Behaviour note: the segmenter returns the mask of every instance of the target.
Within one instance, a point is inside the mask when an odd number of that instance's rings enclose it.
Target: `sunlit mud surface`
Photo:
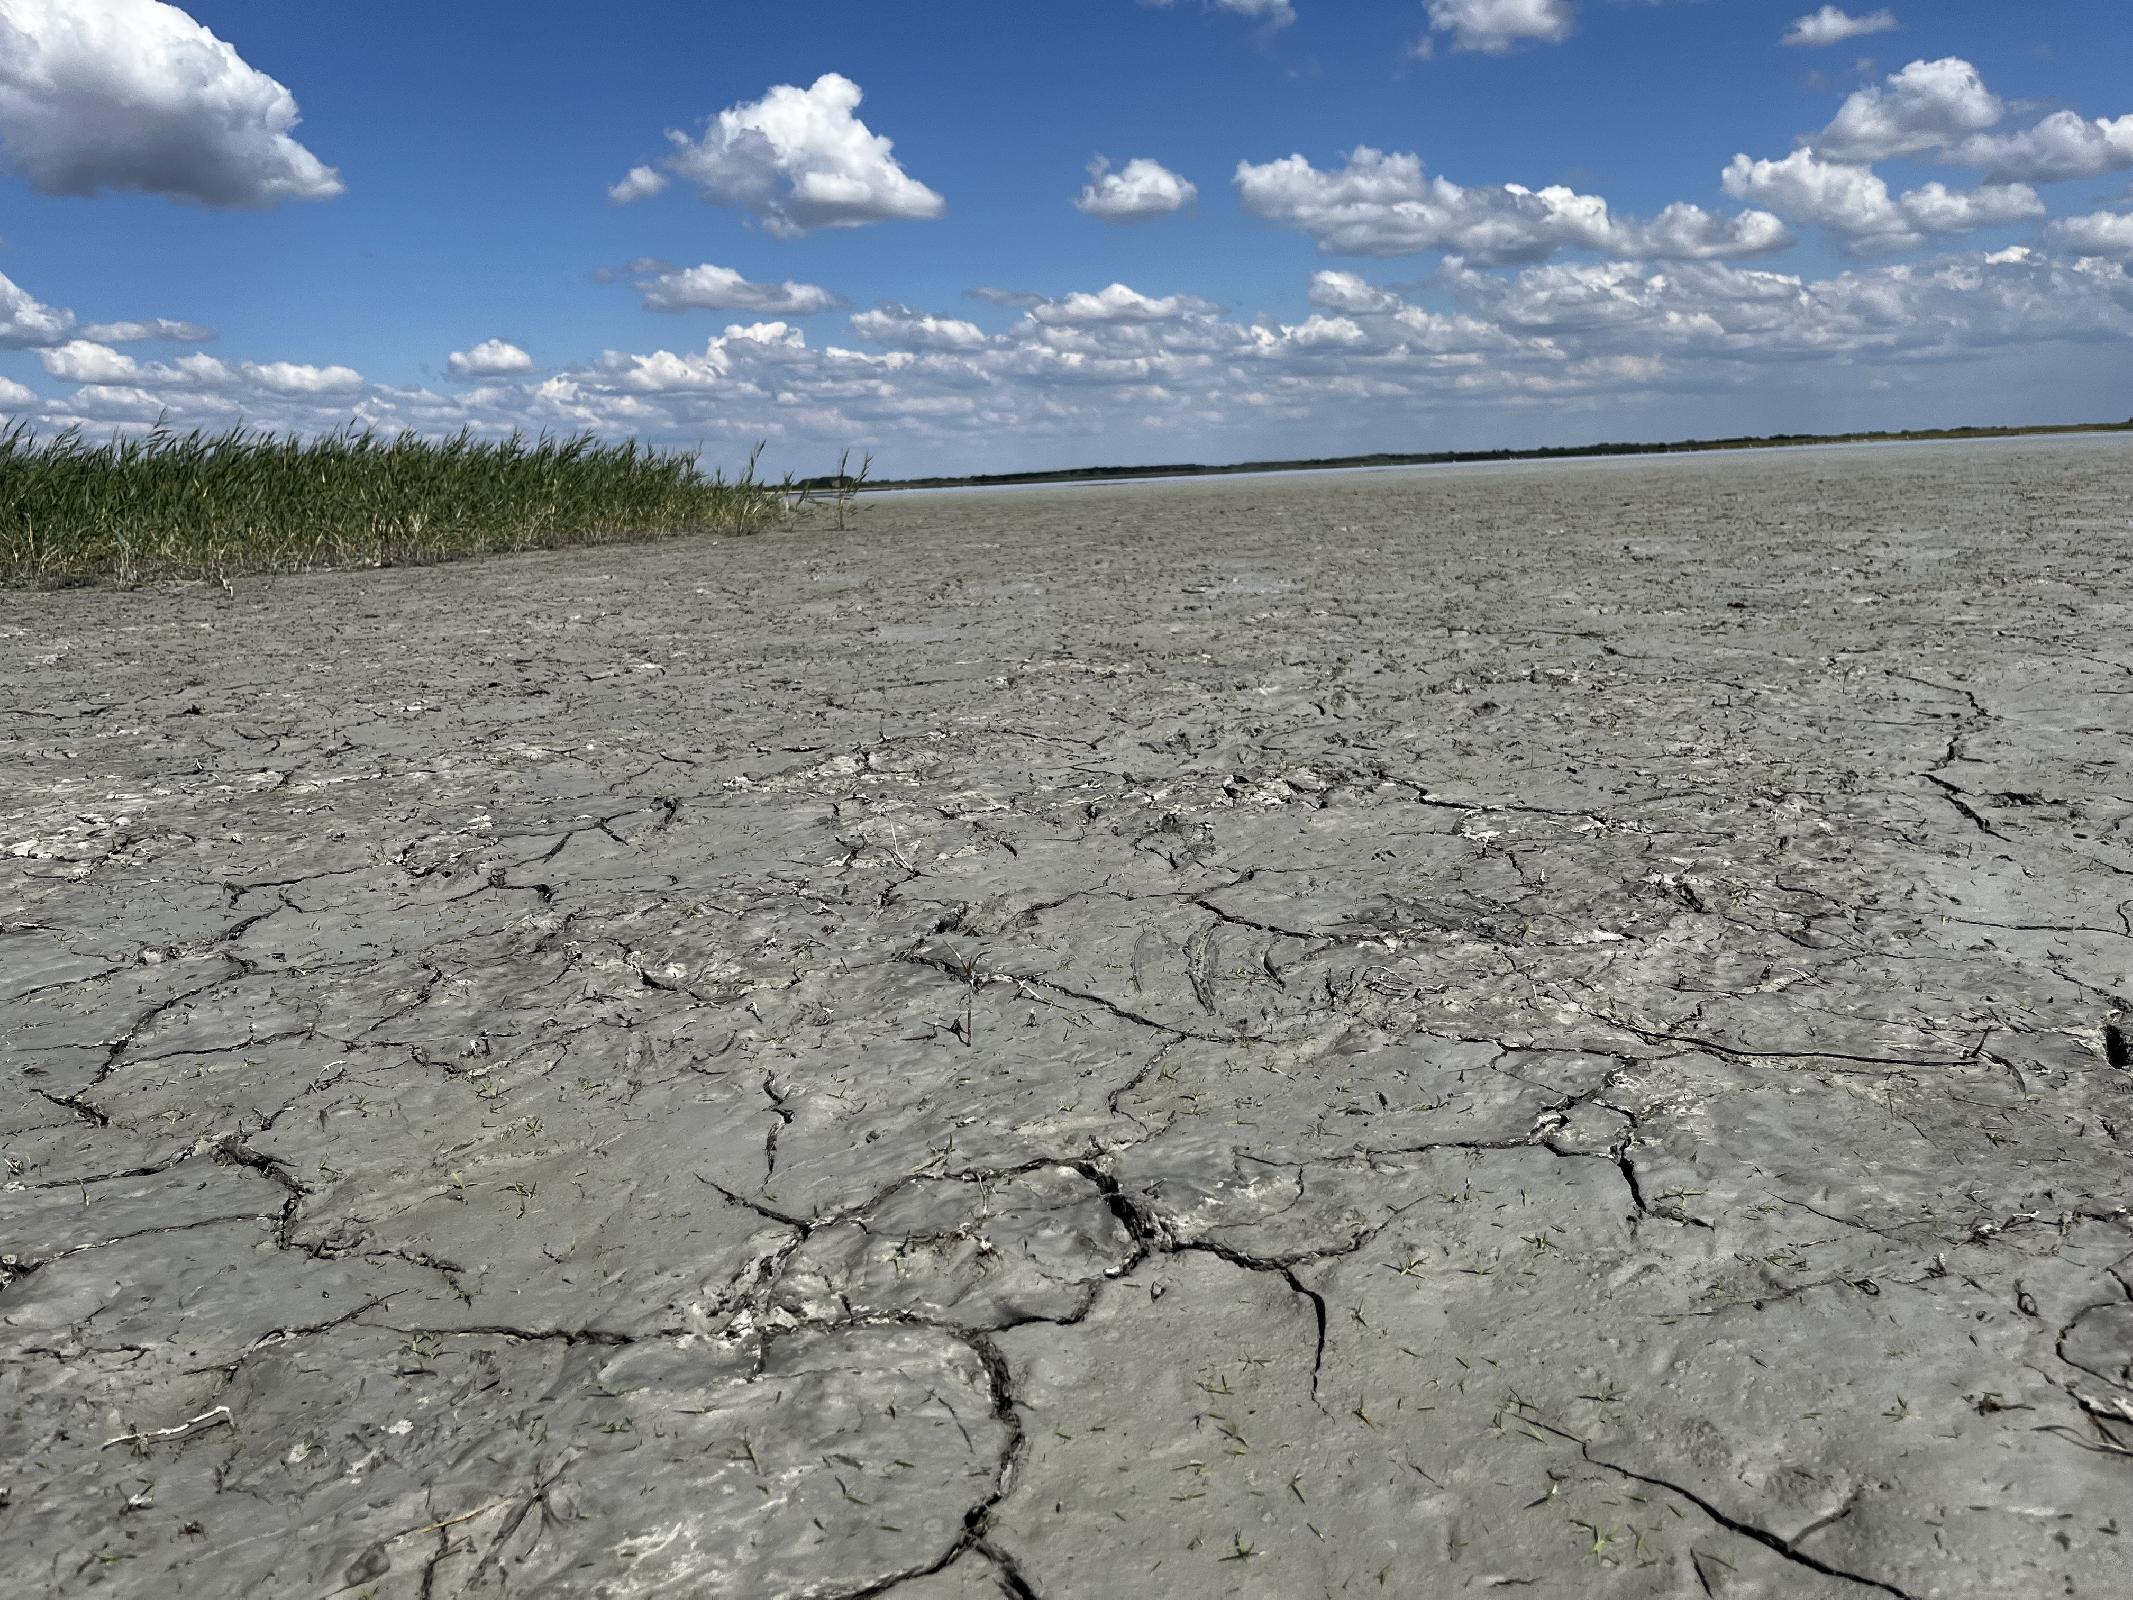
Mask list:
[[[2122,1597],[2133,1591],[2133,921],[2133,449],[2113,441],[1871,450],[886,499],[771,535],[140,593],[0,599],[0,1587],[10,1595],[977,1596]]]

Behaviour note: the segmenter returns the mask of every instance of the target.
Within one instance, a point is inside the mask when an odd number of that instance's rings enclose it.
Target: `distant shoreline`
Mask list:
[[[1403,453],[1393,452],[1337,457],[1260,460],[1226,464],[1183,463],[1139,466],[1106,466],[1012,473],[934,476],[872,481],[856,486],[863,492],[951,488],[1004,487],[1317,470],[1331,470],[1614,457],[1729,450],[1793,448],[1837,444],[1954,441],[2043,435],[2133,433],[2133,419],[2122,422],[1864,432],[1820,435],[1792,434],[1643,443],[1609,442],[1578,446]],[[839,482],[834,476],[796,482],[794,488],[835,489]]]

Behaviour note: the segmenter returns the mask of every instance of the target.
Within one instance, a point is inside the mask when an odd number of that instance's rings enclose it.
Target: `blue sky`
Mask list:
[[[875,451],[885,473],[2133,415],[2133,7],[2122,0],[1910,0],[1839,8],[1793,0],[947,0],[730,6],[660,2],[599,13],[539,3],[369,6],[88,0],[0,0],[0,407],[41,427],[180,424],[592,430],[694,444],[727,463],[764,438],[774,470],[820,471],[845,444]]]

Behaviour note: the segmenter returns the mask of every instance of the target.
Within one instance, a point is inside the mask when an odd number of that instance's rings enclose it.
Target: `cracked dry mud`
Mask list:
[[[0,1056],[6,1072],[0,1582],[10,1594],[989,1596],[2123,1597],[2133,1592],[2133,1218],[2129,1218],[2133,453],[2110,440],[1281,479],[869,501],[858,526],[155,593],[11,595],[0,635]]]

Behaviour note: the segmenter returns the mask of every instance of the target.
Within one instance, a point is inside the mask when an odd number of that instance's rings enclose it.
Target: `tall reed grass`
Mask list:
[[[236,428],[214,435],[163,429],[92,444],[76,429],[41,438],[21,423],[0,432],[0,584],[34,586],[437,561],[487,552],[704,532],[749,532],[780,513],[786,490],[757,480],[754,457],[738,480],[700,474],[697,454],[577,437],[478,439],[466,432],[442,440],[350,429],[305,440]]]

